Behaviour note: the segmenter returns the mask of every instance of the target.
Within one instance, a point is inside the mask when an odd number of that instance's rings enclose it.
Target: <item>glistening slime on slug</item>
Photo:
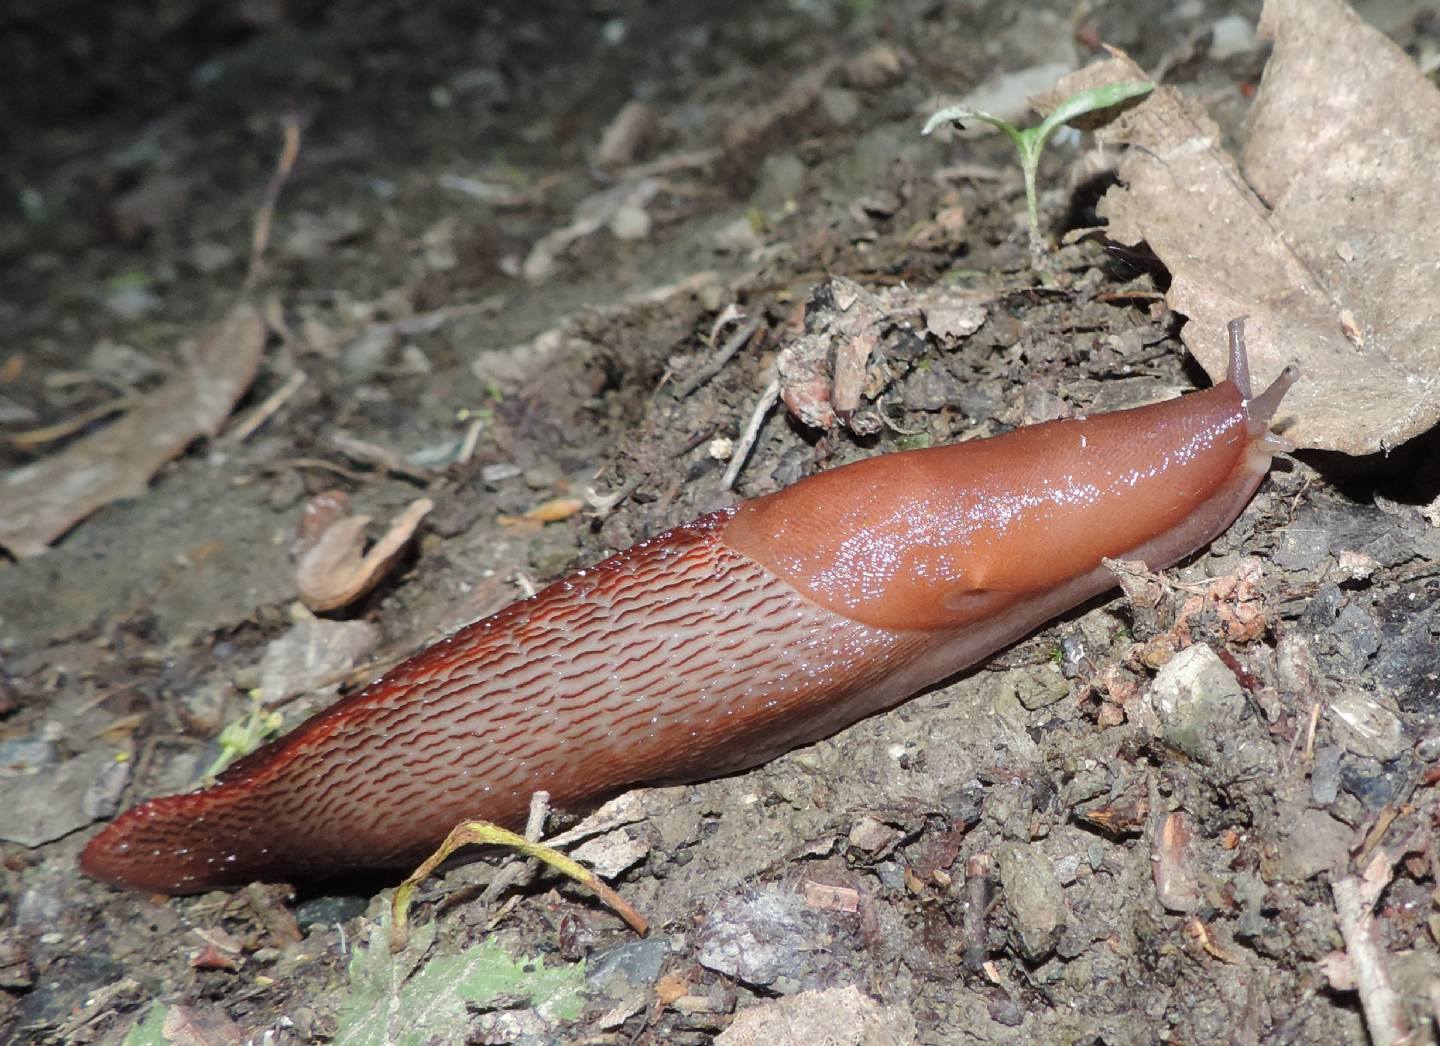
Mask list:
[[[559,808],[584,809],[630,786],[693,781],[756,766],[797,745],[818,739],[948,677],[1116,583],[1101,557],[1138,559],[1159,570],[1207,544],[1234,521],[1285,444],[1268,426],[1297,372],[1289,366],[1264,393],[1252,398],[1241,322],[1233,321],[1228,378],[1210,389],[1136,409],[1028,426],[990,439],[877,457],[818,474],[778,492],[676,527],[460,630],[231,767],[210,790],[150,800],[126,812],[91,841],[80,860],[85,873],[118,886],[180,894],[263,879],[321,878],[362,868],[413,868],[461,820],[479,818],[511,827],[523,823],[532,792],[545,789]]]

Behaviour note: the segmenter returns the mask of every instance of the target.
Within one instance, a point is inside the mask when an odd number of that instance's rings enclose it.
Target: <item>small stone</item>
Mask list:
[[[913,411],[938,411],[954,403],[957,398],[958,382],[950,373],[928,366],[909,375],[902,386],[902,403],[905,409]]]
[[[1061,656],[1060,667],[1061,673],[1065,679],[1070,680],[1078,678],[1082,668],[1087,663],[1087,651],[1085,638],[1083,634],[1077,631],[1064,636],[1061,641]]]
[[[127,760],[112,760],[108,765],[102,766],[95,779],[83,794],[81,801],[82,812],[92,820],[113,818],[119,811],[124,790],[129,784],[133,763]]]
[[[1069,686],[1059,667],[1050,663],[1016,669],[1007,674],[1007,680],[1013,680],[1015,696],[1022,706],[1030,712],[1056,704],[1069,695]]]
[[[1379,761],[1369,758],[1354,756],[1342,763],[1342,788],[1357,799],[1366,811],[1378,811],[1396,800],[1407,777],[1403,772],[1387,771]]]
[[[1331,533],[1318,528],[1292,527],[1277,534],[1277,546],[1271,560],[1278,566],[1287,571],[1305,572],[1312,571],[1330,556]]]
[[[860,112],[860,103],[854,92],[838,87],[824,90],[820,97],[820,104],[827,117],[837,126],[843,127],[853,122]]]
[[[989,316],[986,308],[982,304],[961,302],[949,303],[944,302],[926,306],[925,311],[926,331],[947,342],[954,341],[967,337],[979,330]]]
[[[771,1046],[782,1043],[823,1043],[832,1046],[905,1046],[918,1041],[914,1019],[905,1007],[884,1005],[866,996],[854,985],[820,991],[806,991],[788,998],[768,1001],[740,1010],[728,1028],[715,1038],[716,1046]]]
[[[610,231],[618,239],[626,241],[640,241],[648,238],[652,228],[652,221],[648,212],[642,207],[634,205],[626,205],[617,209],[609,224]]]
[[[1248,54],[1256,48],[1256,30],[1251,21],[1242,15],[1234,14],[1219,18],[1212,27],[1209,57],[1214,61],[1220,62],[1237,55]]]
[[[1347,550],[1341,550],[1335,553],[1338,573],[1342,579],[1355,581],[1368,580],[1380,567],[1380,563],[1373,557],[1362,552]]]
[[[1050,868],[1033,848],[1027,846],[1009,847],[1000,854],[999,873],[1018,949],[1028,963],[1041,963],[1052,955],[1065,927],[1066,910],[1063,889]]]
[[[664,936],[625,941],[592,957],[587,964],[586,980],[612,994],[616,994],[616,982],[630,986],[649,986],[658,981],[664,961],[670,950],[670,943]]]
[[[1180,652],[1159,671],[1149,691],[1149,700],[1159,722],[1162,736],[1170,744],[1231,779],[1270,773],[1277,769],[1280,756],[1275,742],[1265,727],[1263,715],[1251,710],[1251,704],[1233,673],[1208,646],[1199,643]]]
[[[986,994],[987,1012],[991,1020],[1005,1027],[1019,1027],[1023,1024],[1026,1013],[1026,1008],[1002,988],[994,987],[987,990]]]
[[[392,324],[373,324],[349,340],[339,352],[338,366],[348,379],[358,382],[372,378],[384,367],[390,354],[399,345],[399,335]]]
[[[521,467],[514,463],[506,462],[487,465],[481,469],[481,480],[488,485],[493,485],[514,478],[523,474]]]
[[[651,846],[649,840],[641,833],[633,833],[624,826],[584,842],[572,851],[571,855],[604,879],[611,879],[643,860],[650,852]]]
[[[875,818],[867,815],[856,821],[849,832],[848,841],[851,846],[867,853],[880,854],[894,845],[901,838],[898,831]]]
[[[841,80],[849,86],[870,90],[891,86],[904,78],[909,61],[909,57],[890,44],[880,43],[872,46],[844,63],[841,69]]]
[[[1289,822],[1290,830],[1279,856],[1282,868],[1287,878],[1303,881],[1323,872],[1339,873],[1347,866],[1353,831],[1322,810],[1303,810]]]
[[[347,896],[323,896],[301,902],[295,909],[295,921],[303,931],[316,926],[328,926],[346,922],[364,913],[367,903],[366,898]]]
[[[5,801],[0,804],[0,839],[33,848],[63,837],[91,823],[93,818],[86,808],[85,795],[99,776],[110,773],[113,760],[108,750],[102,747],[89,750],[39,773],[28,773],[3,782]]]
[[[18,929],[0,930],[0,988],[10,991],[27,990],[34,986],[34,969],[28,942]]]
[[[1340,769],[1343,751],[1338,745],[1328,745],[1317,748],[1311,770],[1311,787],[1312,799],[1317,805],[1328,806],[1335,801],[1339,794],[1341,774]]]
[[[1333,627],[1338,642],[1339,652],[1354,670],[1360,670],[1380,648],[1383,632],[1376,615],[1369,609],[1352,602],[1346,604],[1338,614]]]
[[[1195,867],[1195,855],[1192,847],[1194,832],[1184,814],[1174,811],[1166,816],[1154,840],[1151,865],[1157,898],[1165,908],[1173,912],[1187,913],[1195,911],[1205,899]]]
[[[1345,693],[1330,703],[1330,719],[1337,739],[1348,750],[1357,755],[1387,762],[1397,757],[1409,749],[1410,743],[1399,716],[1376,696],[1356,691]]]
[[[774,886],[747,895],[724,897],[709,911],[699,930],[695,958],[700,965],[753,986],[768,987],[776,991],[804,989],[820,980],[831,963],[830,953],[833,937],[832,921],[854,917],[806,908],[803,897]]]

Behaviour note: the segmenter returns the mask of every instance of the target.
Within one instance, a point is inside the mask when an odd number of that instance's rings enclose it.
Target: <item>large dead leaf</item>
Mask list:
[[[70,445],[64,451],[0,476],[0,544],[18,557],[36,556],[77,522],[111,501],[140,495],[155,472],[199,435],[213,435],[252,381],[263,350],[266,329],[257,310],[246,302],[237,305],[204,336],[183,372],[140,401],[127,415],[105,428]]]
[[[1275,43],[1252,113],[1240,165],[1221,147],[1218,129],[1199,105],[1164,87],[1115,123],[1106,136],[1133,145],[1121,163],[1120,181],[1100,205],[1114,239],[1125,242],[1147,241],[1173,274],[1168,303],[1191,319],[1182,332],[1186,345],[1216,381],[1226,371],[1226,320],[1246,315],[1252,370],[1260,388],[1289,361],[1299,361],[1303,377],[1281,408],[1293,421],[1284,433],[1299,446],[1361,454],[1388,449],[1430,428],[1440,417],[1440,184],[1434,162],[1440,154],[1440,94],[1396,45],[1361,21],[1341,0],[1267,0],[1259,31]],[[1059,97],[1093,84],[1144,75],[1125,57],[1077,73],[1056,90]]]

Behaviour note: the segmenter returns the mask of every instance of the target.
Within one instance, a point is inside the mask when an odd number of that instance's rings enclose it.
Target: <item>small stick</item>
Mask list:
[[[966,901],[963,917],[964,959],[966,968],[972,971],[981,969],[985,964],[987,953],[986,917],[989,905],[989,888],[990,858],[988,854],[981,853],[972,856],[966,860]]]
[[[305,457],[297,457],[264,464],[259,469],[266,473],[276,473],[288,470],[315,469],[335,474],[359,484],[363,484],[371,478],[371,474],[350,468],[321,458]]]
[[[439,849],[420,865],[414,873],[398,886],[392,898],[389,942],[392,953],[403,950],[408,940],[408,909],[416,887],[458,848],[469,845],[500,845],[539,859],[592,891],[640,935],[648,932],[648,921],[618,894],[582,865],[550,847],[530,841],[519,835],[485,821],[469,821],[461,824],[451,831]]]
[[[528,883],[538,868],[538,861],[534,859],[522,860],[511,860],[502,867],[481,895],[481,903],[491,903],[502,893],[513,886]],[[532,794],[524,837],[531,842],[539,843],[543,837],[544,824],[549,812],[550,793],[542,790]]]
[[[472,420],[467,428],[466,433],[456,456],[455,463],[459,465],[465,465],[471,460],[480,435],[483,428],[483,422],[478,418]]]
[[[266,189],[264,200],[256,215],[248,272],[244,283],[247,291],[255,286],[261,276],[263,254],[267,249],[275,211],[280,193],[293,170],[298,157],[301,139],[301,120],[298,115],[290,114],[283,119],[284,144],[274,172]]]
[[[722,490],[728,490],[732,488],[745,461],[754,445],[766,417],[780,395],[780,382],[778,376],[771,380],[762,393],[740,438],[734,446],[730,463],[722,479]]]
[[[241,443],[245,441],[278,411],[305,384],[308,379],[304,371],[295,370],[289,378],[252,412],[248,418],[238,424],[229,432],[228,437],[233,443]]]
[[[687,397],[715,376],[743,346],[749,342],[759,328],[759,320],[752,320],[735,331],[718,352],[684,382],[677,391],[677,399]]]
[[[1400,998],[1390,981],[1373,914],[1373,907],[1392,875],[1391,858],[1386,850],[1380,849],[1362,876],[1347,876],[1334,883],[1332,888],[1339,924],[1369,1032],[1375,1046],[1404,1046],[1411,1041],[1409,1027],[1403,1011]]]
[[[137,395],[126,395],[83,411],[72,417],[52,425],[11,434],[6,437],[12,445],[24,449],[28,449],[65,438],[99,420],[113,414],[128,410],[142,399]]]

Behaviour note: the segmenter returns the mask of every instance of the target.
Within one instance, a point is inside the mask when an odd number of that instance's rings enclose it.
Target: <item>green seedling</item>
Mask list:
[[[222,729],[218,739],[220,753],[205,774],[205,781],[212,781],[229,765],[237,759],[252,752],[269,739],[277,735],[283,724],[283,716],[280,712],[266,709],[261,701],[260,692],[256,690],[250,693],[250,708],[243,718],[229,723]]]
[[[1031,128],[1019,129],[1007,121],[982,111],[956,106],[947,107],[933,114],[925,124],[921,134],[928,135],[938,126],[949,122],[963,127],[963,121],[976,120],[994,126],[1008,136],[1018,152],[1023,175],[1032,248],[1038,252],[1042,240],[1039,220],[1036,185],[1036,175],[1040,156],[1046,143],[1060,127],[1084,115],[1109,108],[1153,91],[1154,84],[1146,81],[1127,81],[1097,87],[1078,92],[1065,100],[1041,123]]]

